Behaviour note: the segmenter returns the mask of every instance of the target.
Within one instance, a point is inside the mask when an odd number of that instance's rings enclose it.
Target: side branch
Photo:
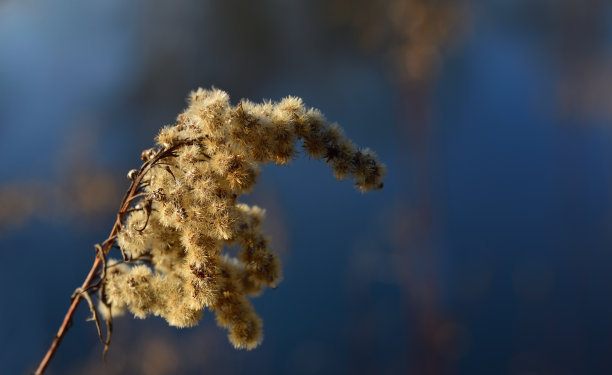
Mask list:
[[[57,333],[54,338],[51,345],[37,369],[35,373],[37,375],[43,374],[51,359],[54,355],[60,343],[71,324],[73,316],[82,298],[82,294],[77,294],[73,299],[71,304]],[[100,258],[97,255],[89,273],[85,280],[81,286],[81,289],[86,290],[91,284],[97,274],[97,270],[102,262]],[[112,244],[108,244],[104,249],[106,254]]]

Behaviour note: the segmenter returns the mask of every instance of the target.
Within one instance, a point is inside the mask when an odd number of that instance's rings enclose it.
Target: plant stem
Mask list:
[[[76,294],[73,299],[71,304],[58,331],[53,340],[50,347],[36,370],[35,375],[42,375],[56,351],[61,341],[69,328],[70,328],[73,316],[82,298],[82,294]],[[88,275],[82,285],[81,288],[85,290],[89,287],[97,274],[97,270],[101,264],[101,260],[97,255]],[[106,246],[110,249],[110,244]],[[109,250],[105,249],[105,253]]]
[[[177,149],[185,145],[192,144],[193,140],[177,144],[165,150],[161,150],[151,159],[145,162],[140,168],[123,198],[117,215],[117,219],[108,238],[103,243],[103,254],[106,256],[114,244],[116,236],[121,229],[121,224],[134,198],[142,195],[137,193],[138,189],[144,177],[154,164],[165,157],[169,156]],[[61,325],[50,346],[34,374],[39,375],[43,374],[49,363],[55,354],[64,336],[71,325],[72,319],[77,308],[82,299],[82,295],[78,292],[74,297]],[[82,290],[86,291],[91,287],[94,280],[98,275],[102,260],[98,254],[97,254],[91,269],[81,287]]]

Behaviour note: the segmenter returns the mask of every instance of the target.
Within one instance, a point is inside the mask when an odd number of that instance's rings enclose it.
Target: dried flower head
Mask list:
[[[215,312],[217,324],[229,330],[229,340],[236,348],[253,349],[262,340],[262,321],[256,314],[248,298],[259,294],[267,287],[275,287],[281,278],[279,258],[270,249],[268,240],[261,232],[260,227],[265,211],[257,206],[249,206],[238,201],[239,196],[253,187],[260,170],[258,165],[266,163],[287,164],[297,155],[299,142],[310,157],[326,160],[339,180],[351,178],[362,192],[381,188],[385,169],[371,150],[358,148],[344,136],[339,126],[329,123],[319,111],[305,108],[300,98],[288,97],[276,103],[268,102],[257,104],[245,100],[231,107],[227,93],[217,89],[205,90],[200,88],[189,95],[189,107],[178,116],[175,124],[162,128],[156,139],[158,147],[143,151],[141,156],[146,166],[127,175],[138,186],[140,201],[134,201],[131,209],[121,224],[116,240],[124,256],[124,262],[109,262],[101,290],[106,307],[102,313],[116,315],[127,309],[140,319],[153,314],[165,318],[171,326],[184,327],[196,325],[205,308]],[[238,245],[241,249],[235,259],[223,253],[225,245]]]

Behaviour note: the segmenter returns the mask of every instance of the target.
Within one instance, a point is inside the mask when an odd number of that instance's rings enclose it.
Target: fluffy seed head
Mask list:
[[[305,107],[301,99],[289,96],[277,103],[267,101],[257,104],[242,99],[237,106],[231,106],[227,93],[214,88],[208,90],[200,88],[189,94],[187,109],[178,116],[174,125],[162,128],[156,138],[157,147],[143,151],[141,157],[148,167],[139,187],[146,197],[132,206],[117,237],[117,243],[132,262],[131,266],[115,263],[109,266],[103,289],[106,315],[116,315],[127,309],[140,319],[150,315],[162,316],[172,326],[185,327],[195,325],[206,308],[214,312],[219,325],[228,329],[229,341],[238,349],[252,349],[261,343],[263,325],[248,298],[259,294],[267,287],[275,287],[281,279],[280,262],[260,228],[265,212],[260,208],[239,203],[238,198],[254,186],[262,164],[271,163],[282,165],[290,163],[302,149],[309,157],[325,160],[339,180],[352,179],[361,191],[381,189],[385,168],[372,151],[359,149],[346,137],[338,125],[329,123],[318,110]],[[223,245],[238,245],[241,249],[234,259],[223,252]],[[139,172],[133,169],[128,175],[132,181]]]

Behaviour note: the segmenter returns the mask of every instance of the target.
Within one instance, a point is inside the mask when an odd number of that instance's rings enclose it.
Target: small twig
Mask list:
[[[140,233],[142,233],[146,228],[148,224],[150,218],[151,212],[151,208],[152,203],[150,199],[147,199],[143,208],[145,210],[146,216],[146,220],[142,228],[138,229],[135,230],[139,232]]]
[[[106,246],[107,244],[112,242],[114,245],[115,240],[117,239],[117,235],[113,235],[105,240],[101,245],[94,245],[95,249],[98,255],[98,251],[97,247],[101,247],[99,248]],[[103,255],[103,252],[102,253]]]
[[[100,340],[104,345],[104,351],[103,356],[106,357],[106,353],[108,349],[108,346],[110,342],[110,337],[104,338],[102,334],[100,322],[97,310],[94,305],[90,295],[87,291],[81,288],[77,288],[73,294],[72,298],[76,298],[77,294],[81,296],[87,301],[89,308],[92,315],[87,321],[94,321],[96,326],[97,332]]]
[[[101,297],[101,301],[109,311],[108,316],[106,320],[107,334],[107,340],[104,347],[103,354],[103,358],[106,363],[106,356],[110,345],[112,334],[112,326],[113,328],[112,321],[113,323],[112,317],[111,304],[107,303],[104,297],[104,288],[103,288]]]
[[[166,163],[158,163],[154,166],[156,167],[160,167],[164,169],[166,171],[172,176],[174,181],[176,182],[176,178],[173,172],[171,171],[170,166],[174,166],[172,164]]]
[[[98,244],[94,245],[97,257],[99,257],[102,261],[102,271],[99,279],[96,283],[84,290],[86,291],[98,288],[104,281],[106,277],[107,268],[108,268],[105,255],[102,246]]]
[[[144,193],[140,193],[132,196],[128,199],[128,202],[130,202],[135,199],[141,197],[148,195],[148,193],[146,192],[142,192]]]
[[[142,182],[139,186],[136,191],[136,193],[140,193],[140,192],[144,191],[145,188],[150,185],[150,182],[148,181],[146,182]]]

